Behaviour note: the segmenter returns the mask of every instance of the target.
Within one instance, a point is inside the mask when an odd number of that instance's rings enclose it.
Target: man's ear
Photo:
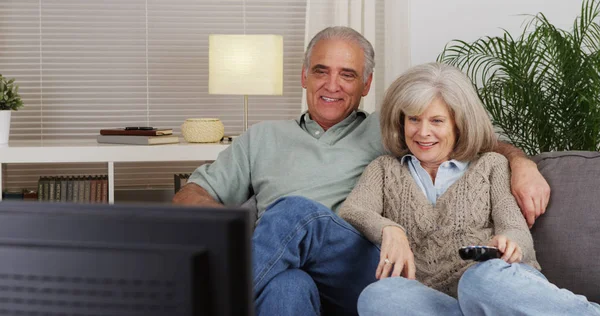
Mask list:
[[[373,77],[373,73],[371,73],[368,79],[365,84],[362,95],[363,97],[367,95],[369,92],[371,85],[371,84]]]
[[[301,83],[303,88],[306,88],[306,74],[305,67],[302,67],[301,78]]]

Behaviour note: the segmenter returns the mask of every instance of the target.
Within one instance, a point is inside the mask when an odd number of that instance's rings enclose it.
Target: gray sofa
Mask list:
[[[538,260],[542,267],[542,271],[549,280],[558,286],[586,296],[591,301],[600,303],[600,152],[569,151],[545,153],[531,158],[538,164],[538,168],[551,186],[551,197],[545,214],[538,219],[532,229],[533,236]],[[244,206],[254,210],[256,216],[255,201],[251,199]]]
[[[544,153],[531,158],[538,164],[538,168],[551,187],[551,197],[545,214],[539,218],[532,229],[533,236],[538,260],[546,277],[557,286],[566,288],[576,293],[587,296],[590,301],[600,302],[600,152],[567,151]]]

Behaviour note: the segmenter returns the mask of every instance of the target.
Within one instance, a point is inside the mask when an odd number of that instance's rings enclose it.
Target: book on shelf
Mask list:
[[[78,181],[78,191],[77,200],[75,201],[82,203],[84,202],[85,184],[85,180],[83,177],[79,177]]]
[[[23,189],[23,200],[33,201],[38,200],[38,193],[34,190],[27,189]]]
[[[100,203],[104,202],[102,200],[103,191],[102,193],[102,177],[98,177],[96,180],[96,184],[95,199],[94,199],[96,203]]]
[[[102,202],[104,203],[108,203],[108,176],[103,176],[102,179]]]
[[[61,179],[60,177],[55,179],[55,186],[54,193],[55,191],[55,196],[54,200],[58,202],[61,201],[61,183],[62,177]]]
[[[89,176],[85,178],[83,182],[84,182],[84,193],[82,198],[84,203],[88,203],[90,202],[91,184],[91,176],[90,178]]]
[[[68,201],[70,202],[78,202],[79,188],[79,182],[80,182],[77,177],[73,179],[73,187],[71,195],[72,196],[71,200]]]
[[[23,200],[23,190],[21,189],[7,189],[2,192],[2,199],[5,200]]]
[[[98,181],[96,176],[94,176],[90,181],[90,189],[89,202],[92,203],[96,203],[96,197],[97,185]]]
[[[43,192],[44,190],[43,185],[45,181],[45,177],[40,177],[39,182],[38,180],[38,184],[37,197],[38,201],[42,201],[43,199]]]
[[[55,199],[55,179],[54,177],[50,177],[47,181],[48,187],[48,200],[50,201],[54,201]]]
[[[48,201],[50,200],[49,195],[49,185],[50,179],[49,177],[45,177],[43,181],[43,189],[42,193],[43,197],[43,200]]]
[[[65,202],[88,203],[107,203],[108,199],[107,180],[108,176],[46,176],[40,177],[38,184],[38,192],[34,197],[39,201]]]
[[[127,144],[138,145],[151,145],[166,144],[179,143],[179,137],[171,135],[155,136],[124,135],[97,135],[97,143]]]
[[[67,201],[67,195],[68,179],[65,177],[60,177],[60,196],[59,200],[62,201],[60,202]]]
[[[75,180],[70,176],[69,175],[67,182],[67,192],[66,201],[71,202],[73,201],[73,196],[74,184]]]
[[[113,129],[101,129],[100,132],[101,135],[127,135],[148,136],[152,136],[173,135],[173,129],[168,129],[156,128],[149,130],[134,129],[134,130],[130,129],[120,128],[115,128]]]

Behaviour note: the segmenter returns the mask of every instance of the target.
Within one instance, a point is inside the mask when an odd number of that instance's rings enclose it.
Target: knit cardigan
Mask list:
[[[456,297],[458,281],[466,269],[475,262],[463,261],[458,254],[458,249],[463,246],[472,245],[487,245],[494,235],[505,235],[520,246],[524,255],[522,262],[526,263],[540,269],[535,257],[532,238],[525,220],[510,190],[510,174],[507,159],[497,153],[485,153],[471,163],[465,174],[449,187],[447,191],[437,199],[435,206],[430,203],[411,175],[407,165],[402,165],[399,159],[391,156],[381,156],[368,165],[357,184],[340,209],[339,215],[355,227],[374,243],[381,244],[383,228],[387,226],[398,226],[406,232],[415,261],[417,280],[430,287]]]

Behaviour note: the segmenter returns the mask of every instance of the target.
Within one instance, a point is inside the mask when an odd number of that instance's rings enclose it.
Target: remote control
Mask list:
[[[459,249],[459,253],[460,257],[464,260],[485,261],[490,259],[501,258],[501,253],[496,247],[482,246],[466,246]]]

